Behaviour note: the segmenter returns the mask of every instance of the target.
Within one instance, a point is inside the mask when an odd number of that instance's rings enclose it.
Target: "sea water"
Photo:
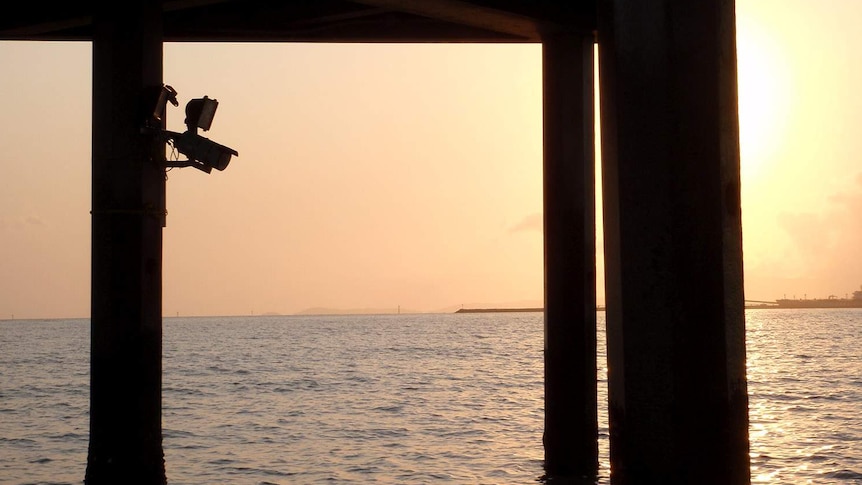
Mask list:
[[[535,484],[542,475],[543,388],[542,313],[341,316],[288,316],[169,318],[164,323],[163,430],[167,477],[171,484],[442,483],[475,484]],[[753,484],[862,484],[862,310],[750,310],[746,312]],[[88,320],[0,321],[0,484],[81,483],[86,465],[88,435],[89,324]],[[601,468],[598,484],[609,484],[604,339],[604,313],[599,313],[599,441]]]

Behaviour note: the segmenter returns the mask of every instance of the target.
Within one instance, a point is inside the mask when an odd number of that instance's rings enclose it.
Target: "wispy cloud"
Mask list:
[[[541,233],[543,230],[543,213],[534,213],[525,217],[519,222],[509,228],[509,233],[536,231]]]
[[[856,177],[854,185],[829,197],[830,204],[827,209],[819,212],[797,213],[783,213],[779,215],[779,225],[783,228],[791,243],[791,251],[784,254],[780,265],[784,273],[793,273],[799,275],[806,283],[800,291],[821,291],[825,297],[827,291],[851,290],[859,284],[859,276],[862,272],[862,263],[857,256],[858,250],[862,243],[862,230],[857,222],[858,216],[862,210],[862,175]]]
[[[40,217],[36,216],[30,215],[26,217],[24,222],[28,225],[34,225],[41,226],[45,224],[43,220]]]

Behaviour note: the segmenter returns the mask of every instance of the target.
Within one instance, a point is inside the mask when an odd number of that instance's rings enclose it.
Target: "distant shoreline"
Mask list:
[[[501,313],[524,312],[544,312],[544,308],[540,307],[533,307],[529,308],[461,308],[454,313]],[[605,307],[597,307],[597,311],[605,311]]]
[[[747,305],[743,308],[755,310],[760,309],[823,309],[834,308],[838,309],[859,308],[861,306],[827,306],[812,304],[804,304],[802,302],[793,306],[787,305],[766,304],[756,305]],[[544,308],[538,307],[530,308],[461,308],[453,313],[515,313],[519,312],[528,313],[535,313],[544,312]],[[599,306],[596,311],[602,312],[607,309],[603,306]]]

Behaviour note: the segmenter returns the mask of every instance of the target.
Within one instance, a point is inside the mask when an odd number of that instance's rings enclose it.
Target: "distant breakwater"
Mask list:
[[[504,313],[527,312],[544,312],[544,308],[540,307],[533,308],[461,308],[454,313]],[[601,306],[597,307],[597,311],[604,311],[606,307]]]

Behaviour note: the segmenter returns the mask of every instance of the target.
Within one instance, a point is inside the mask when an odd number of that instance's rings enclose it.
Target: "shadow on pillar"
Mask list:
[[[166,483],[161,424],[162,288],[162,224],[165,183],[164,170],[164,144],[153,135],[142,134],[141,128],[154,106],[145,102],[153,89],[162,86],[161,0],[130,0],[122,2],[99,2],[94,13],[93,64],[91,343],[90,420],[90,437],[85,481],[86,485],[121,484],[160,485]]]
[[[543,34],[543,115],[544,163],[543,169],[544,203],[545,334],[544,353],[545,379],[545,429],[544,438],[546,483],[576,483],[572,477],[596,478],[598,470],[597,382],[596,344],[595,209],[594,109],[594,33],[587,32],[552,32]]]
[[[614,485],[647,484],[678,485],[743,485],[750,484],[745,346],[734,0],[668,0],[652,2],[600,0],[599,29],[607,320],[611,481]]]

